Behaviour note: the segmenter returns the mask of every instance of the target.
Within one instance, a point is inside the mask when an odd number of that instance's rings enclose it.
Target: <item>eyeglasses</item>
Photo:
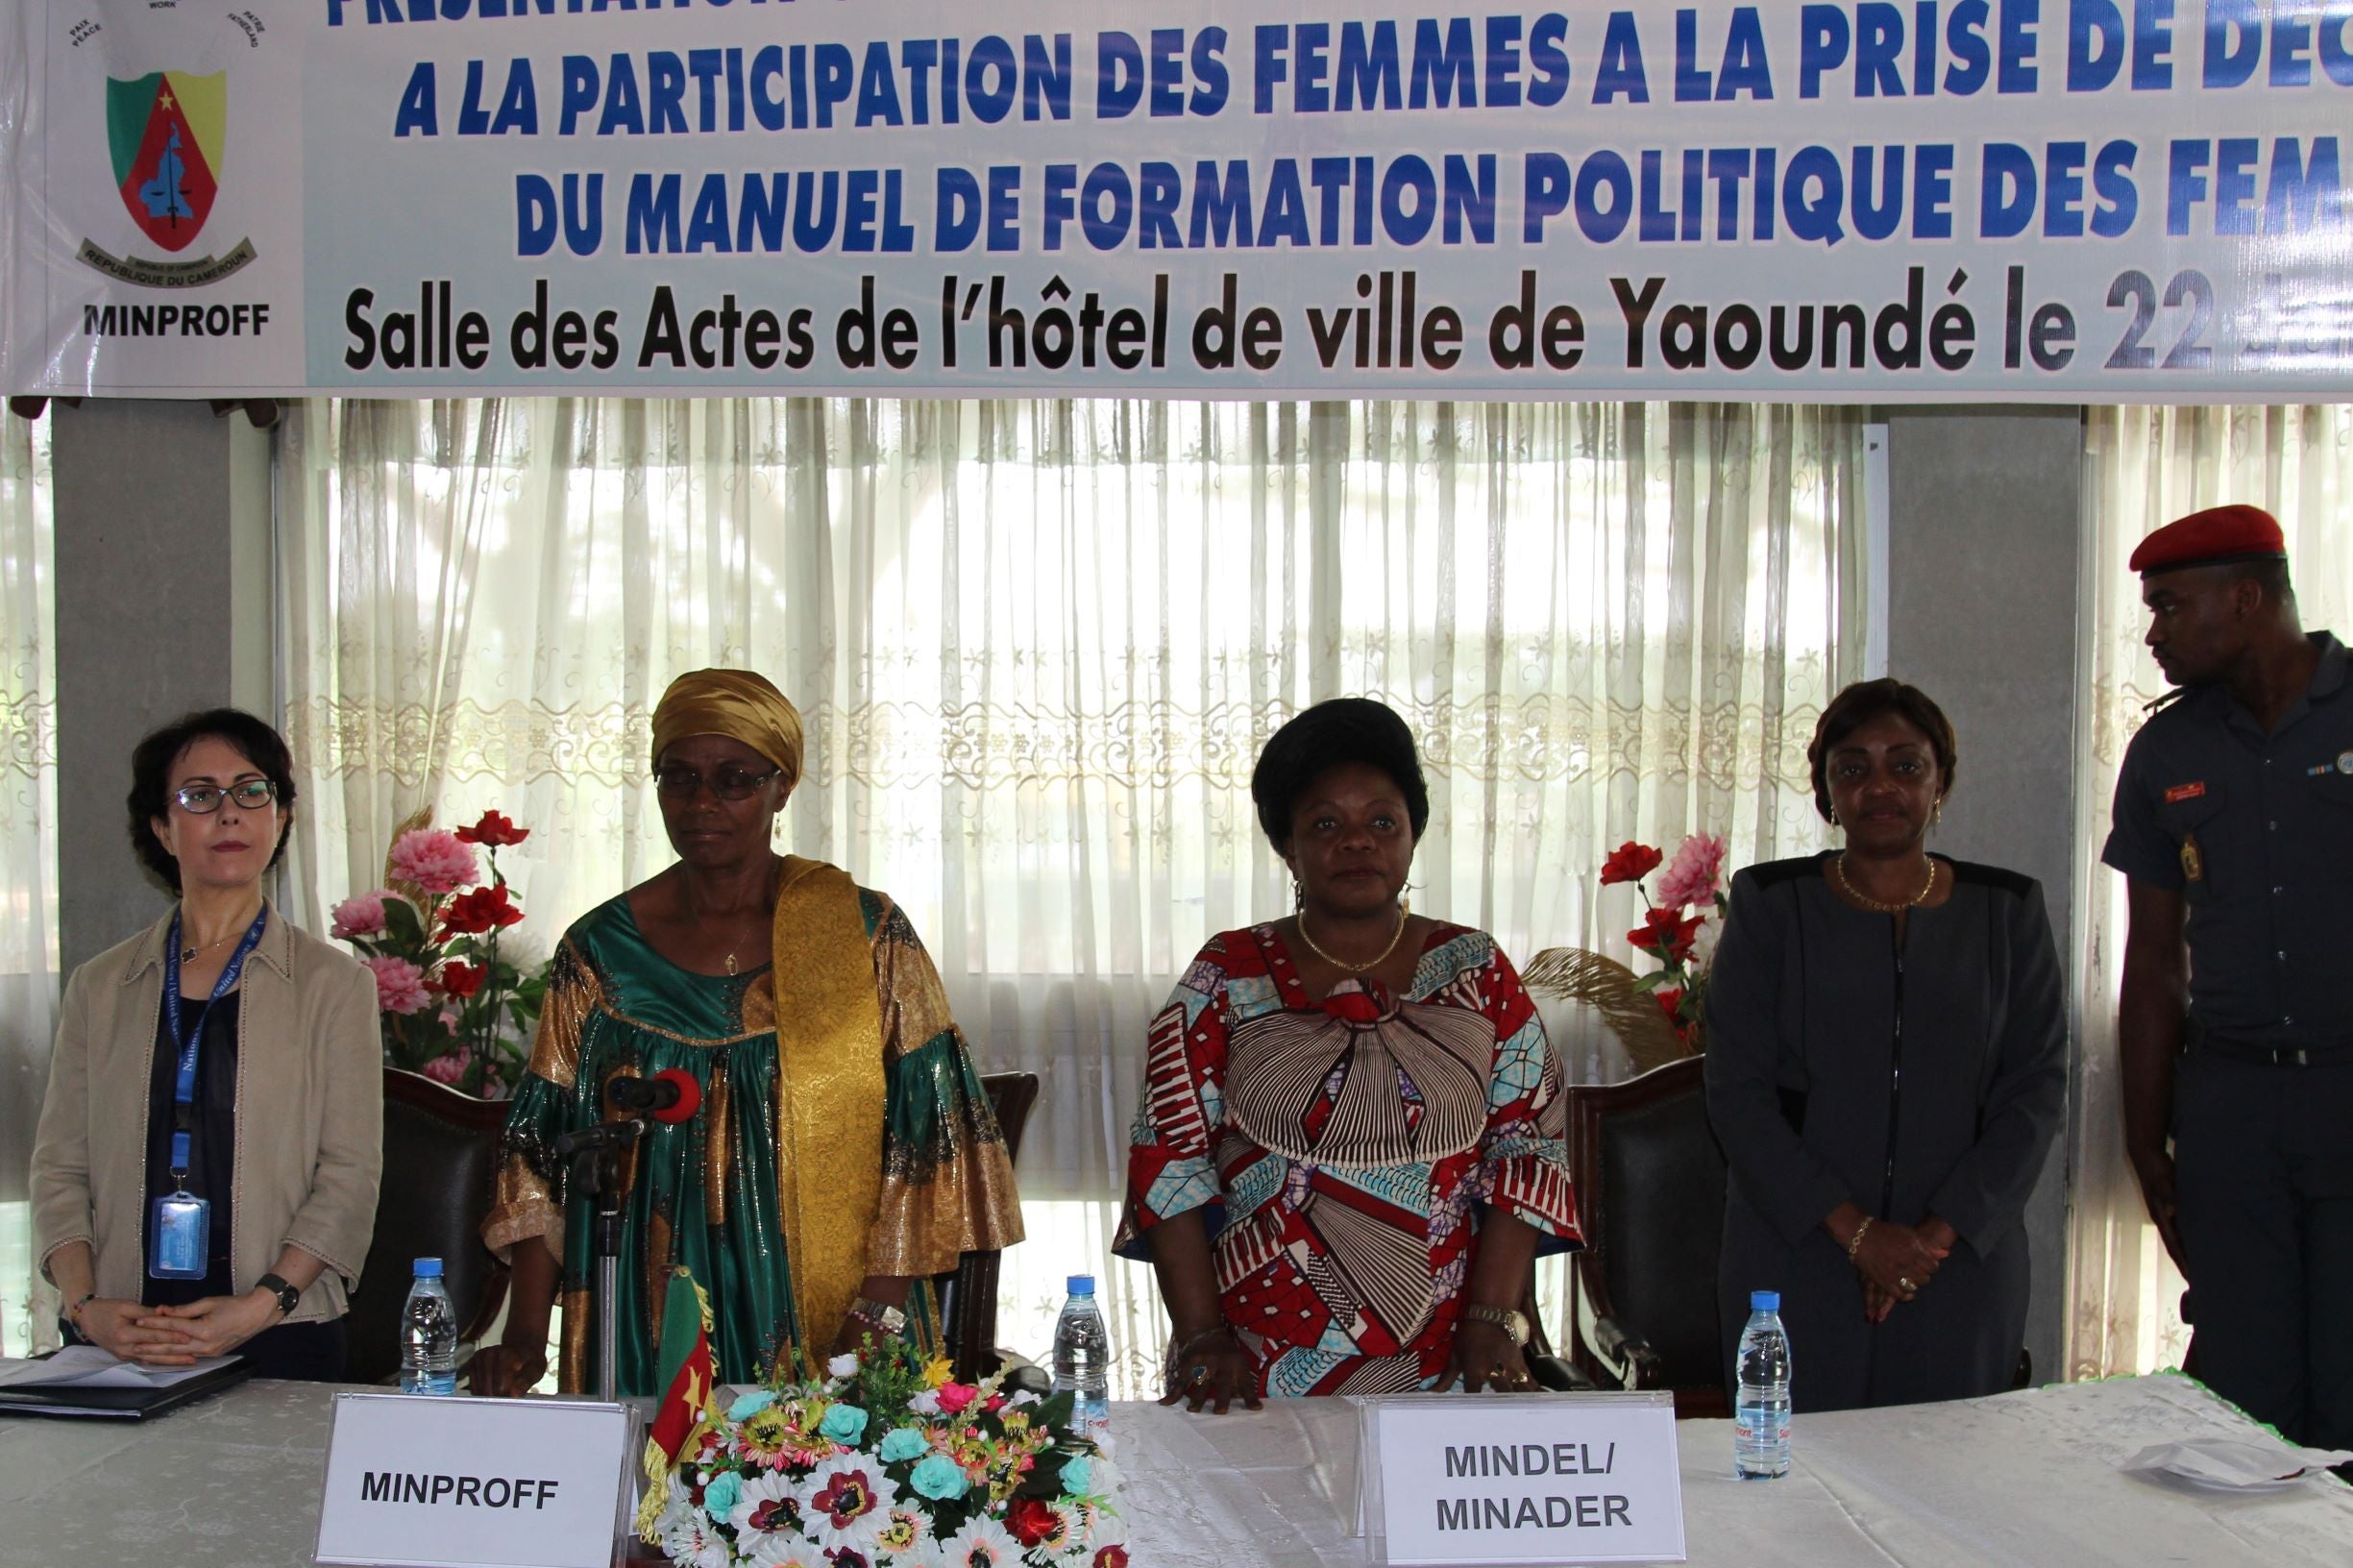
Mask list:
[[[180,806],[189,814],[208,815],[216,812],[225,798],[232,800],[242,810],[258,810],[270,804],[276,796],[277,787],[269,778],[254,778],[240,781],[227,788],[205,784],[189,785],[177,790],[174,796]]]
[[[715,796],[723,800],[743,800],[754,795],[762,786],[781,772],[775,769],[755,772],[734,765],[723,765],[707,778],[696,768],[674,764],[656,769],[654,780],[658,794],[681,801],[690,799],[707,783]]]

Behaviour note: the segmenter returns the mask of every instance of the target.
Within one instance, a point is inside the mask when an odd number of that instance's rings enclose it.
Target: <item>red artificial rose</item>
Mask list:
[[[487,967],[453,961],[443,965],[436,982],[439,989],[451,995],[458,997],[472,997],[478,992],[487,976]]]
[[[1129,1556],[1124,1546],[1115,1544],[1099,1549],[1094,1560],[1093,1568],[1129,1568]]]
[[[1062,1522],[1056,1510],[1044,1501],[1033,1498],[1017,1499],[1011,1506],[1006,1516],[1006,1529],[1025,1548],[1034,1547],[1055,1534],[1061,1527]]]
[[[1654,992],[1654,998],[1668,1020],[1679,1029],[1682,1024],[1678,1012],[1684,992],[1679,989],[1663,989]]]
[[[504,885],[494,884],[457,895],[445,908],[442,915],[443,930],[450,934],[477,934],[517,923],[524,919],[523,912],[513,904]]]
[[[1630,840],[1605,858],[1599,882],[1605,886],[1639,881],[1661,864],[1664,857],[1660,850]]]
[[[1673,960],[1687,959],[1693,950],[1702,917],[1679,918],[1677,911],[1670,909],[1653,909],[1647,914],[1644,925],[1628,933],[1628,941],[1638,949],[1654,952]]]
[[[462,842],[495,848],[521,844],[529,836],[529,830],[517,828],[510,819],[494,810],[487,811],[475,825],[454,829],[454,836]]]

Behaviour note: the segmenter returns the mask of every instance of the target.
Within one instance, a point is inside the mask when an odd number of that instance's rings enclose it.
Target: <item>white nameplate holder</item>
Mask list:
[[[632,1406],[529,1399],[504,1400],[342,1392],[335,1397],[315,1559],[322,1564],[367,1565],[374,1568],[609,1568],[632,1496],[630,1478],[639,1447],[639,1413]]]
[[[1367,1538],[1373,1561],[1392,1565],[1545,1565],[1685,1561],[1686,1551],[1673,1397],[1665,1392],[1573,1394],[1414,1394],[1360,1399],[1358,1532]]]

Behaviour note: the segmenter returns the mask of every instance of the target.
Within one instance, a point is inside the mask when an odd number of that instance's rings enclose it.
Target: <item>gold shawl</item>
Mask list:
[[[799,1348],[812,1368],[828,1354],[868,1273],[868,1246],[880,1201],[886,1098],[882,1022],[872,956],[856,888],[846,871],[821,862],[788,855],[775,906],[772,945],[777,1047],[776,1145],[779,1203],[797,1316]]]

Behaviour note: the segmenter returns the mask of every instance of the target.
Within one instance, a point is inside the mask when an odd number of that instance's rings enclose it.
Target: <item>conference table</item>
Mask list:
[[[1799,1417],[1793,1475],[1770,1483],[1732,1481],[1728,1421],[1682,1421],[1678,1433],[1690,1562],[1726,1568],[1994,1568],[2259,1564],[2266,1568],[2344,1568],[2353,1563],[2353,1489],[2323,1474],[2265,1493],[2223,1493],[2117,1468],[2149,1444],[2199,1436],[2251,1436],[2259,1430],[2188,1379],[2163,1375],[2048,1387],[1970,1402]],[[252,1381],[144,1426],[0,1418],[0,1565],[162,1562],[192,1568],[297,1568],[311,1561],[332,1392],[314,1385]],[[1263,1411],[1194,1416],[1147,1405],[1115,1405],[1114,1427],[1127,1484],[1132,1556],[1140,1568],[1356,1568],[1369,1559],[1353,1532],[1357,1416],[1344,1401],[1272,1401]]]

